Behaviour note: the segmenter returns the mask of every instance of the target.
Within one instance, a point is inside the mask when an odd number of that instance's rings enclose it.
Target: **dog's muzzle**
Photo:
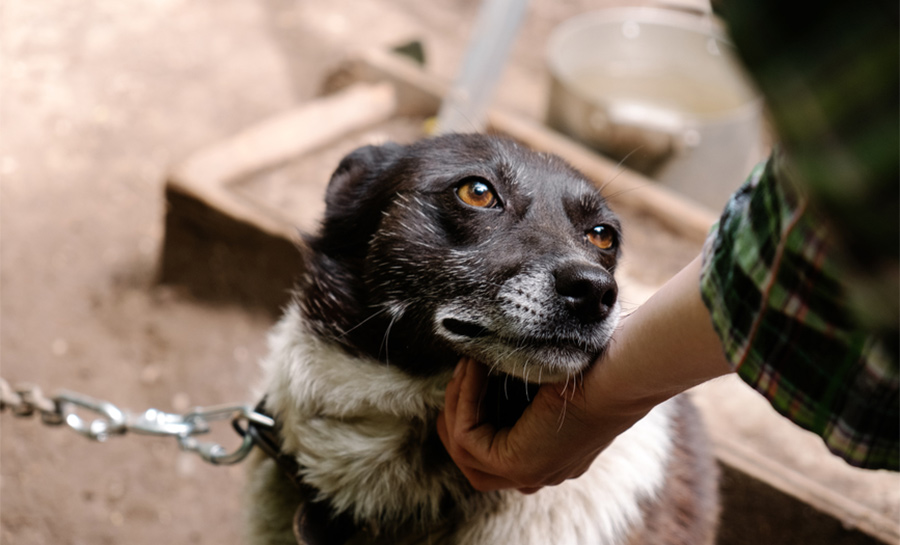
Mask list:
[[[618,321],[619,310],[617,286],[611,274],[602,267],[591,262],[570,260],[551,267],[534,267],[508,279],[493,293],[478,292],[459,297],[438,308],[435,317],[435,329],[438,335],[449,341],[460,354],[469,356],[505,373],[532,382],[564,380],[567,376],[585,369],[604,349]]]

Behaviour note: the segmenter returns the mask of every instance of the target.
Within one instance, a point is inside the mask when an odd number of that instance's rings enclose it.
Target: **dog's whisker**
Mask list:
[[[624,163],[635,153],[644,147],[643,146],[638,146],[623,157],[617,164],[615,168],[617,169],[613,176],[599,187],[599,190],[603,193],[606,187],[617,179],[621,174],[625,172]]]
[[[525,384],[526,382],[525,391],[525,396],[527,401],[531,403],[531,400],[529,392],[527,385],[528,381],[529,371],[528,367],[526,362],[526,364],[523,364],[523,368],[525,377]]]
[[[463,108],[456,104],[448,103],[452,110],[458,117],[457,122],[459,126],[455,127],[451,127],[454,132],[467,132],[478,133],[486,130],[483,126],[472,119],[468,112]],[[446,130],[439,127],[437,127],[439,131]]]
[[[567,406],[567,399],[563,396],[563,402],[562,406],[558,420],[558,424],[557,433],[559,433],[563,427],[566,414]]]
[[[373,313],[363,320],[354,326],[342,332],[340,336],[345,337],[358,328],[362,326],[366,323],[385,312],[389,311],[389,307],[385,307]]]
[[[578,390],[578,373],[571,373],[572,381],[572,386],[571,393],[568,394],[568,401],[574,401],[576,395]]]
[[[632,187],[623,189],[614,193],[605,196],[608,201],[613,201],[617,197],[637,190],[641,190],[653,184],[646,183],[648,184],[642,184],[636,185]]]
[[[390,366],[389,347],[389,338],[391,329],[398,317],[397,315],[394,315],[389,322],[382,340],[381,348],[383,349],[385,356],[385,363]]]
[[[583,397],[585,393],[585,381],[584,372],[585,371],[581,370],[576,374],[580,377],[581,381],[581,386],[577,390],[581,390],[580,391]],[[576,389],[573,388],[573,401],[576,392]],[[577,379],[576,382],[577,384]]]

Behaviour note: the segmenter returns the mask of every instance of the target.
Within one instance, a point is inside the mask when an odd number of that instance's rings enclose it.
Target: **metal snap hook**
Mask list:
[[[125,413],[111,403],[73,392],[64,390],[57,394],[56,398],[60,406],[64,421],[72,429],[80,434],[97,441],[104,442],[111,434],[123,434],[127,430]],[[101,418],[97,418],[88,422],[80,417],[75,411],[74,406],[102,415]]]

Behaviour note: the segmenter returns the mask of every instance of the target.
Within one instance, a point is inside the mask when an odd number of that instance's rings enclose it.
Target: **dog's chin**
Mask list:
[[[533,383],[528,383],[506,374],[495,374],[490,375],[484,391],[484,397],[482,402],[483,418],[498,429],[513,426],[522,415],[537,393],[539,386]]]
[[[492,371],[514,377],[526,383],[540,384],[564,381],[583,371],[599,357],[609,339],[604,337],[583,341],[569,339],[525,337],[507,338],[494,334],[488,329],[475,324],[458,320],[445,319],[442,324],[444,336],[459,353],[471,357],[490,367]]]
[[[527,349],[532,352],[521,361],[499,360],[492,360],[483,356],[478,358],[493,368],[486,387],[484,403],[486,419],[497,428],[510,427],[519,419],[534,398],[541,384],[567,381],[584,370],[596,359],[596,355],[572,348],[560,347],[543,347]],[[575,379],[573,387],[579,382]]]
[[[489,367],[491,372],[486,389],[484,404],[486,419],[497,427],[511,427],[524,412],[542,384],[570,381],[587,369],[603,352],[615,327],[616,318],[607,321],[604,326],[595,328],[584,338],[565,338],[556,336],[500,335],[487,326],[466,316],[445,315],[436,321],[438,334],[448,342],[457,353],[473,358]]]
[[[579,347],[563,344],[559,345],[549,344],[507,346],[502,348],[490,347],[482,351],[476,358],[498,372],[515,377],[525,382],[537,385],[565,381],[574,375],[583,372],[600,355],[601,349],[587,351]]]

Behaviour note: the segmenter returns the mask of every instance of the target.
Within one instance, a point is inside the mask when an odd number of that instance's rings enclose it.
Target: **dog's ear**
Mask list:
[[[404,146],[389,143],[378,146],[367,146],[356,149],[342,160],[333,174],[327,187],[325,216],[317,237],[313,237],[309,242],[318,242],[317,246],[330,253],[336,249],[353,252],[366,243],[377,228],[383,210],[391,196],[398,189],[397,182],[401,177],[388,173],[396,167],[397,160],[404,152]]]
[[[332,176],[328,185],[326,195],[326,201],[327,207],[341,209],[354,206],[360,199],[364,199],[371,190],[371,186],[381,172],[387,169],[402,152],[403,146],[392,143],[379,146],[370,145],[358,148],[342,159]]]

